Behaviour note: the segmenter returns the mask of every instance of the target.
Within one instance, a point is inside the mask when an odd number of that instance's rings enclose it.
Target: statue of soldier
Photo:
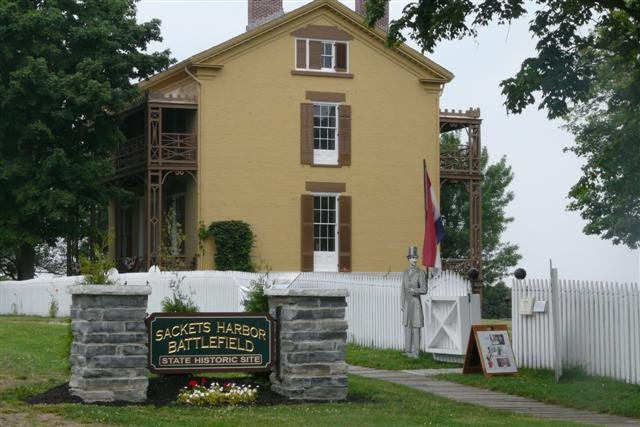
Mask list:
[[[417,267],[418,251],[416,246],[410,246],[407,257],[410,267],[404,272],[402,280],[401,295],[403,318],[403,324],[405,329],[404,352],[409,357],[416,358],[419,356],[420,346],[420,330],[424,325],[424,320],[421,300],[420,296],[427,293],[427,282],[425,272]]]

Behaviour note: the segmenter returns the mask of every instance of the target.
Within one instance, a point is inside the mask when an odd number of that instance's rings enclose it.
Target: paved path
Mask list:
[[[575,422],[594,425],[617,426],[640,426],[640,419],[636,419],[609,415],[588,411],[568,408],[544,403],[531,399],[435,379],[429,377],[440,373],[461,372],[461,369],[428,369],[405,371],[397,371],[381,370],[356,366],[349,366],[349,373],[361,376],[393,382],[464,403],[473,404],[495,409],[513,412],[544,419]]]

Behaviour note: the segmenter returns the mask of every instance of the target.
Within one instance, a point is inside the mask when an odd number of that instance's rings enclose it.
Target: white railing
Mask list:
[[[589,374],[611,377],[631,383],[640,384],[640,285],[632,283],[585,282],[568,280],[558,280],[558,302],[554,306],[549,280],[526,280],[512,282],[512,308],[514,352],[519,366],[534,368],[554,368],[554,359],[552,310],[558,310],[559,348],[563,367],[579,367]],[[547,301],[548,309],[544,312],[535,312],[530,315],[522,315],[520,304],[523,298],[532,298],[536,301]]]
[[[268,278],[269,283],[282,278],[295,279],[290,286],[302,288],[332,288],[347,289],[350,295],[347,299],[346,318],[349,325],[348,333],[349,341],[362,345],[383,348],[401,349],[403,345],[403,332],[400,296],[402,273],[296,273],[270,272]],[[149,283],[152,287],[148,305],[149,312],[161,311],[161,299],[171,295],[170,282],[184,276],[181,286],[182,291],[190,293],[201,311],[216,312],[242,311],[242,299],[251,282],[260,278],[259,273],[209,271],[189,271],[176,273],[167,272],[157,273],[129,273],[119,275],[120,283],[132,285]],[[81,277],[63,277],[59,278],[42,278],[19,282],[0,282],[0,314],[47,315],[52,292],[59,302],[58,316],[68,316],[71,299],[66,287],[80,282]],[[444,271],[435,279],[429,280],[429,294],[422,300],[425,317],[429,318],[431,297],[451,296],[455,298],[468,294],[470,283],[454,272]],[[424,327],[421,346],[426,349],[427,339],[432,337]]]

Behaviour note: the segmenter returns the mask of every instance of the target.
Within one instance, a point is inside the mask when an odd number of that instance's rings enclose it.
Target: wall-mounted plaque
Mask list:
[[[535,300],[533,297],[525,297],[520,299],[519,311],[521,315],[532,315],[533,313],[533,308]]]
[[[180,373],[214,371],[269,371],[274,361],[274,321],[268,313],[152,313],[146,321],[149,334],[149,369],[156,373]]]
[[[546,313],[547,311],[547,301],[545,300],[537,300],[538,301],[535,301],[534,307],[533,309],[534,313]]]

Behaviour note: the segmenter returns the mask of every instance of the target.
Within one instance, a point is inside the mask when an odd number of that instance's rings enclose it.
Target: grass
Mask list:
[[[559,384],[555,384],[554,374],[552,370],[537,370],[520,368],[517,376],[498,376],[487,378],[480,374],[441,374],[437,378],[450,381],[503,392],[533,398],[540,401],[576,408],[624,416],[640,418],[640,386],[628,384],[608,378],[588,376],[581,371],[576,369],[566,371]]]
[[[554,424],[548,421],[457,403],[416,390],[385,382],[354,376],[349,376],[349,392],[351,402],[285,405],[270,407],[245,407],[203,408],[174,405],[159,408],[143,406],[114,407],[88,404],[28,405],[22,399],[68,380],[68,350],[69,322],[52,321],[46,318],[0,316],[0,338],[3,344],[0,354],[0,419],[0,425],[64,425],[76,423],[99,423],[104,425],[159,426],[187,425],[252,426],[258,423],[265,426],[275,425],[282,426],[389,426],[436,425],[459,426],[468,425],[527,426],[567,425],[566,422]],[[432,361],[418,359],[407,363],[425,363],[428,367]],[[349,355],[353,358],[354,348],[349,348]],[[393,360],[402,355],[392,355]],[[355,351],[361,355],[368,353]]]
[[[353,344],[348,344],[347,349],[347,363],[355,365],[373,368],[391,370],[433,369],[436,368],[458,368],[462,365],[435,361],[431,353],[421,353],[418,359],[409,358],[397,350],[384,350],[358,346]]]

